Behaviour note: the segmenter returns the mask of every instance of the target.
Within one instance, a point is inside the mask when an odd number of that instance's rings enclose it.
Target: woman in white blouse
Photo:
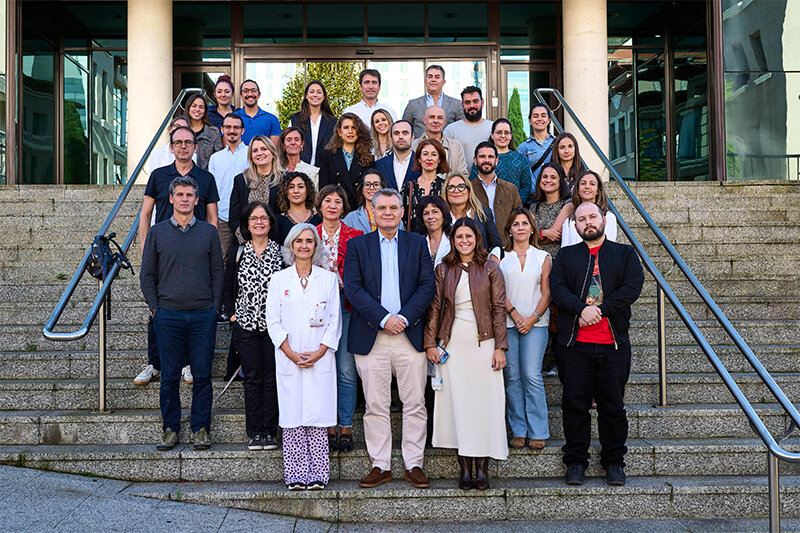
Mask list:
[[[608,200],[603,183],[598,174],[588,169],[580,177],[572,192],[572,204],[575,209],[583,202],[593,202],[599,206],[605,215],[605,237],[612,241],[616,241],[617,235],[617,221],[614,213],[608,211]],[[561,247],[582,243],[582,239],[576,231],[574,213],[563,222],[561,236]]]
[[[542,449],[549,436],[548,412],[542,374],[542,361],[548,340],[549,304],[550,299],[549,278],[551,267],[550,255],[536,246],[538,233],[532,213],[523,207],[516,207],[510,214],[504,231],[511,236],[511,241],[501,261],[499,249],[493,251],[493,257],[499,263],[505,279],[508,342],[507,363],[504,372],[508,421],[513,435],[509,445],[514,448],[523,448],[528,437],[528,447]]]
[[[329,460],[327,428],[336,424],[336,363],[334,351],[341,335],[341,319],[338,282],[335,274],[316,265],[320,259],[321,249],[320,240],[315,227],[305,222],[292,227],[284,243],[284,260],[290,267],[273,275],[267,300],[267,321],[269,333],[276,347],[275,353],[279,411],[279,424],[283,430],[283,451],[285,482],[290,490],[323,489],[329,480]]]

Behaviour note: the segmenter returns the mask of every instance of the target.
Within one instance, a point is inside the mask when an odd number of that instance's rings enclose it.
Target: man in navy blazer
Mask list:
[[[421,172],[412,170],[414,166],[414,152],[412,148],[413,136],[411,123],[406,120],[400,120],[393,123],[390,133],[393,149],[392,153],[376,161],[374,166],[384,174],[387,188],[400,190],[405,181],[413,180],[420,176]],[[402,175],[397,175],[396,169],[400,171]]]
[[[377,192],[372,201],[378,231],[350,239],[344,265],[344,294],[353,307],[349,328],[348,351],[354,354],[357,370],[362,380],[367,409],[363,419],[366,444],[373,468],[361,481],[361,487],[374,487],[391,480],[391,459],[392,443],[390,413],[392,373],[396,376],[403,409],[402,436],[402,452],[406,470],[405,479],[415,487],[426,488],[429,482],[422,469],[427,431],[427,414],[424,400],[427,360],[423,351],[423,332],[428,308],[435,293],[434,275],[426,241],[422,236],[398,230],[402,215],[402,201],[398,191],[386,188]]]

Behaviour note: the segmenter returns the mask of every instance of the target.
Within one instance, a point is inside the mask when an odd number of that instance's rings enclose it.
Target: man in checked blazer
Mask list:
[[[412,124],[414,137],[419,139],[424,133],[426,128],[423,121],[426,110],[429,106],[436,105],[441,106],[445,112],[445,127],[453,122],[464,119],[464,114],[461,102],[457,99],[443,94],[442,89],[446,82],[444,69],[439,65],[430,65],[426,70],[425,82],[426,86],[426,95],[410,100],[403,114],[403,119],[408,121]]]

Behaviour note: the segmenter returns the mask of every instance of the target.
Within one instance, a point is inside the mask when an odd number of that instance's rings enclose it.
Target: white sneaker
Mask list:
[[[134,385],[146,385],[153,379],[159,376],[160,372],[154,368],[152,364],[143,365],[143,369],[134,379]]]
[[[192,384],[193,382],[193,376],[191,372],[190,365],[186,365],[182,370],[181,374],[182,380],[188,384]]]

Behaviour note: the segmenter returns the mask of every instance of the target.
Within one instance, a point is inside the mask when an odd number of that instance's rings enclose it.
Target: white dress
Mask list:
[[[455,317],[451,331],[450,341],[445,349],[451,354],[445,364],[439,365],[443,388],[435,393],[434,419],[432,443],[434,447],[458,449],[459,455],[471,457],[489,457],[502,460],[508,457],[505,417],[505,392],[503,372],[491,370],[495,343],[494,338],[478,343],[478,330],[470,295],[468,274],[462,271],[455,293]]]
[[[272,275],[267,298],[267,323],[270,336],[275,346],[276,371],[279,411],[279,425],[284,428],[307,426],[318,427],[329,427],[337,424],[337,400],[335,351],[338,346],[342,323],[338,282],[335,274],[316,266],[312,267],[307,288],[303,290],[295,266],[290,267]],[[280,346],[288,338],[291,349],[299,353],[317,351],[322,343],[330,348],[311,368],[300,368],[284,354]],[[312,315],[321,319],[321,325],[312,327],[311,322]]]

